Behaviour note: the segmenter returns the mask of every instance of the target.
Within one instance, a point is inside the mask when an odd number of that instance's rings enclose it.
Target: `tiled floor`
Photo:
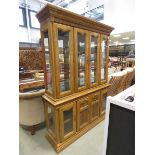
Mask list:
[[[60,155],[102,155],[103,143],[103,135],[104,125],[104,121],[102,121],[102,122],[88,132],[73,143],[64,150],[63,151],[58,154]],[[20,130],[19,145],[20,143],[19,150],[19,155],[58,155],[50,144],[45,137],[45,128],[38,131],[37,131],[35,135],[33,136],[27,131],[20,127],[19,132]]]

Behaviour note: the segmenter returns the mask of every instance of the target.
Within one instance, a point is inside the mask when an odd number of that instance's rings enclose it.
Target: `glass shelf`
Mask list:
[[[85,81],[86,75],[86,69],[85,65],[86,59],[86,54],[85,50],[86,46],[85,48],[86,44],[86,35],[87,34],[83,33],[78,32],[77,34],[78,42],[78,87],[82,87],[86,85]]]
[[[48,35],[48,31],[47,31],[43,33],[44,37],[44,46],[45,54],[46,68],[46,76],[47,86],[47,90],[52,93],[52,79],[51,64],[51,55],[49,49],[49,44]]]
[[[55,126],[56,128],[55,119],[55,115],[54,110],[52,106],[48,106],[48,110],[47,108],[48,112],[48,116],[49,126],[50,131],[55,135],[56,134],[56,130]]]
[[[73,109],[69,109],[71,110],[67,110],[63,112],[63,116],[64,120],[63,123],[64,121],[64,135],[66,135],[71,132],[73,131]]]
[[[104,38],[102,41],[102,51],[101,55],[102,53],[101,64],[101,81],[105,79],[105,73],[106,59],[106,49],[107,51],[106,47],[107,48],[106,46],[107,42]]]
[[[69,42],[69,32],[67,31],[65,31],[58,29],[58,40],[59,56],[60,72],[60,92],[62,92],[70,90],[70,59]]]
[[[91,38],[91,46],[90,61],[90,79],[91,83],[96,83],[97,81],[96,74],[97,76],[97,43],[98,37],[92,35]]]

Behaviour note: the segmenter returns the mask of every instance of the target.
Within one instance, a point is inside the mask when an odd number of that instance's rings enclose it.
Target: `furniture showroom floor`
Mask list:
[[[60,155],[102,155],[103,143],[103,137],[104,125],[104,121],[103,121],[100,123],[88,132],[73,143],[64,150],[63,151],[58,154]],[[19,155],[57,155],[57,154],[51,145],[47,140],[45,137],[45,135],[46,129],[44,128],[40,130],[37,131],[35,135],[32,136],[29,131],[25,130],[20,126],[19,133]]]

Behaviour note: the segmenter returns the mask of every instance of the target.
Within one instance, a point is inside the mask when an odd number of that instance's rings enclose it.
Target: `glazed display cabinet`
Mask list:
[[[45,64],[44,68],[45,72],[45,84],[46,90],[43,98],[45,105],[45,114],[47,130],[46,137],[58,153],[104,119],[105,111],[105,105],[108,89],[110,85],[107,83],[108,73],[109,36],[113,28],[107,25],[96,22],[87,18],[52,5],[47,4],[37,15],[37,17],[40,23],[41,27],[42,49],[43,47]]]

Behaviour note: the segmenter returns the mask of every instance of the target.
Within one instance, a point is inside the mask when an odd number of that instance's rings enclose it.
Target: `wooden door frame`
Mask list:
[[[100,92],[96,92],[92,94],[91,93],[90,100],[90,120],[91,122],[95,120],[99,117],[99,109],[100,103],[99,105],[100,102]],[[98,104],[98,116],[95,116],[93,119],[92,114],[92,106],[95,105],[92,103],[96,101],[93,100],[93,95],[95,95],[96,93],[98,97],[97,98],[96,102],[98,101],[98,103],[96,103],[95,104]]]
[[[90,101],[88,96],[82,98],[78,100],[77,101],[77,131],[78,131],[85,127],[89,124],[90,120]],[[80,125],[80,112],[81,114],[80,104],[84,103],[82,102],[86,100],[87,100],[88,100],[88,122],[84,124],[81,126]]]
[[[58,125],[57,127],[56,113],[55,107],[54,107],[46,101],[46,108],[45,106],[46,110],[45,113],[46,111],[46,120],[47,124],[46,122],[47,127],[46,125],[48,131],[56,141],[58,138],[57,133],[57,129]],[[52,133],[54,132],[50,129],[49,125],[49,121],[48,108],[51,108],[52,106],[54,113],[54,119],[55,129],[55,133]]]
[[[55,66],[56,82],[56,96],[57,98],[64,97],[64,96],[72,94],[74,91],[74,86],[73,69],[73,27],[67,26],[62,24],[54,23],[53,24],[53,36],[54,40],[55,58],[54,56],[55,60]],[[60,92],[60,71],[59,56],[58,39],[58,29],[60,29],[64,31],[69,31],[69,45],[70,53],[69,51],[70,57],[70,65],[69,63],[70,69],[70,90],[64,92]]]
[[[59,117],[60,121],[60,141],[62,142],[71,136],[76,133],[76,102],[75,101],[70,103],[69,103],[64,106],[60,107],[59,112],[59,113],[60,119]],[[64,122],[63,112],[66,110],[71,110],[69,109],[73,109],[73,131],[69,133],[66,135],[64,135],[64,123],[63,120]]]
[[[100,77],[100,84],[107,83],[108,81],[108,66],[109,60],[108,62],[109,56],[109,36],[107,36],[103,34],[101,34],[101,46],[100,55],[101,53],[100,58],[103,58],[102,57],[102,40],[105,40],[106,42],[106,60],[104,68],[105,72],[104,77],[106,78],[103,80],[101,80],[101,67],[100,70],[100,75],[99,73]],[[101,59],[100,60],[100,68],[101,66]]]
[[[103,96],[104,94],[105,98],[107,98],[107,91],[103,90],[101,90],[100,97],[100,106],[99,104],[100,112],[100,116],[101,116],[105,114],[105,109],[103,112],[102,109],[102,102]],[[105,106],[106,104],[106,100],[105,101]]]
[[[75,73],[74,71],[75,75],[75,90],[76,92],[84,90],[87,88],[88,88],[88,65],[87,61],[88,55],[88,31],[86,30],[81,29],[77,28],[74,28],[74,58],[75,62],[74,66],[75,68]],[[85,37],[86,35],[85,50],[85,86],[79,87],[78,84],[78,32],[81,34],[86,34]]]
[[[99,83],[99,75],[98,77],[99,73],[99,59],[100,45],[100,34],[99,33],[91,32],[89,30],[89,35],[88,46],[89,44],[88,53],[88,60],[89,58],[88,69],[89,67],[88,71],[89,75],[88,73],[88,80],[89,84],[88,82],[89,87],[93,87],[98,85]],[[92,85],[91,80],[91,67],[90,69],[91,65],[90,63],[92,62],[90,61],[91,55],[91,46],[90,48],[91,42],[91,36],[99,37],[97,39],[97,55],[96,64],[97,62],[96,69],[96,83],[93,83]]]
[[[40,30],[41,34],[41,38],[43,54],[44,62],[44,75],[45,87],[46,93],[52,96],[53,97],[55,97],[55,77],[53,73],[54,73],[54,67],[55,69],[53,56],[54,58],[53,53],[53,44],[52,40],[53,40],[51,36],[52,36],[52,24],[50,23],[46,23],[46,24],[42,26]],[[48,91],[47,86],[47,81],[46,62],[45,53],[44,38],[44,32],[48,32],[48,40],[50,56],[49,60],[50,62],[50,70],[51,74],[52,88],[52,92]]]

